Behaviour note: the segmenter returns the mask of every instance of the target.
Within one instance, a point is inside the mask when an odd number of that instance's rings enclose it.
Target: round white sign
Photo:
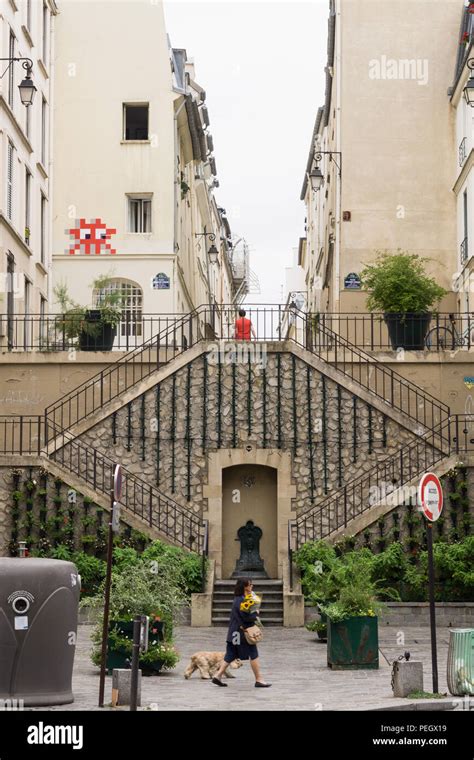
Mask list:
[[[423,513],[428,520],[432,521],[436,521],[439,517],[442,511],[443,505],[443,494],[441,482],[435,474],[431,473],[426,473],[421,479],[418,491],[419,500]]]

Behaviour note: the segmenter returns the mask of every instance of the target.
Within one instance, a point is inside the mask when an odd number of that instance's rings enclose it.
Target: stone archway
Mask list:
[[[277,469],[262,465],[246,464],[224,468],[222,475],[222,578],[230,578],[236,569],[236,563],[240,555],[240,542],[237,538],[238,530],[249,521],[253,522],[255,527],[263,532],[259,541],[259,554],[264,563],[264,568],[269,578],[278,578],[277,539]],[[248,572],[255,578],[255,572]],[[244,571],[238,575],[245,575]]]
[[[228,562],[223,567],[223,470],[241,465],[271,468],[276,471],[276,502],[273,521],[274,531],[274,539],[273,544],[276,548],[276,563],[272,560],[271,570],[273,577],[281,579],[283,575],[283,566],[288,557],[288,520],[295,518],[296,512],[292,508],[292,500],[296,495],[296,488],[291,482],[291,453],[280,450],[258,449],[251,444],[242,449],[223,449],[208,453],[208,482],[203,489],[203,496],[207,498],[208,508],[202,515],[209,523],[209,558],[215,562],[215,575],[218,580],[224,578],[229,566]]]

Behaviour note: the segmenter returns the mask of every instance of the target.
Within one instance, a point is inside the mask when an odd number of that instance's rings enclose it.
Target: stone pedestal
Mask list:
[[[421,662],[399,661],[394,664],[394,674],[393,693],[394,697],[406,697],[411,693],[417,691],[423,691],[423,665]]]
[[[131,699],[131,677],[132,673],[131,669],[113,669],[112,676],[112,706],[114,707],[122,705],[130,705]],[[140,669],[138,675],[137,700],[137,706],[141,706],[141,682],[142,674]]]

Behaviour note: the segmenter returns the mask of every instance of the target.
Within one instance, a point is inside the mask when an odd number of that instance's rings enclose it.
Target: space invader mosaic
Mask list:
[[[107,242],[113,234],[116,234],[116,229],[110,228],[99,218],[88,221],[83,218],[75,220],[75,227],[71,228],[67,230],[71,240],[69,248],[66,252],[73,255],[77,252],[81,254],[98,254],[105,253],[116,254],[116,250],[111,248],[111,244]]]

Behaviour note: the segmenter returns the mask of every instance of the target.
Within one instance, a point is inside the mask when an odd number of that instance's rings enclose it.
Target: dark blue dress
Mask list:
[[[224,660],[229,663],[236,659],[244,660],[255,659],[259,656],[256,644],[248,644],[242,628],[248,628],[256,624],[257,612],[251,613],[240,611],[240,604],[244,601],[244,596],[238,596],[234,598],[226,641],[227,646]]]

